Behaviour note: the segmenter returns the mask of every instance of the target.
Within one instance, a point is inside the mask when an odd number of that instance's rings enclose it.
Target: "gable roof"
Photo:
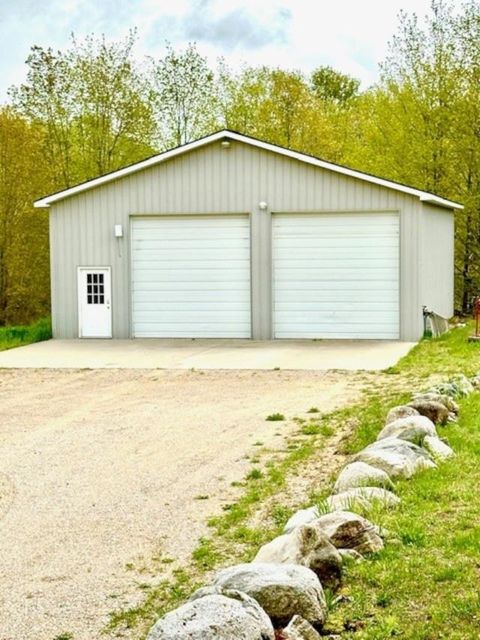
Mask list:
[[[197,140],[158,154],[136,163],[42,198],[34,202],[34,206],[38,208],[45,208],[58,201],[94,188],[153,166],[217,141],[221,141],[226,139],[240,142],[296,160],[301,162],[373,184],[417,197],[423,202],[451,209],[463,209],[462,205],[431,193],[340,165],[325,161],[315,157],[266,142],[257,139],[249,136],[225,129]]]

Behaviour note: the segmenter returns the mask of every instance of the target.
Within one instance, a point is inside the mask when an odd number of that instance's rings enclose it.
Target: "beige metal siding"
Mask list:
[[[448,319],[454,314],[454,215],[452,211],[428,205],[423,205],[421,219],[421,259],[420,266],[421,288],[421,303],[430,310]]]
[[[417,198],[312,166],[234,141],[228,151],[215,143],[138,173],[61,201],[51,206],[53,283],[53,310],[56,337],[70,338],[77,337],[76,266],[112,266],[113,336],[119,338],[130,337],[130,293],[129,238],[130,216],[137,215],[231,214],[250,213],[252,238],[252,326],[254,338],[271,338],[271,214],[275,212],[370,211],[399,211],[401,232],[401,338],[411,340],[421,336],[422,326],[418,271],[418,216],[421,206]],[[115,239],[114,224],[123,224],[124,238]],[[267,211],[260,210],[258,206],[261,201],[268,202]]]

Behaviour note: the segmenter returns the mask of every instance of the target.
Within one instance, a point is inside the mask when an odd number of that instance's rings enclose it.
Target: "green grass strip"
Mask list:
[[[0,327],[0,351],[50,339],[52,335],[51,321],[50,318],[43,318],[30,325]]]

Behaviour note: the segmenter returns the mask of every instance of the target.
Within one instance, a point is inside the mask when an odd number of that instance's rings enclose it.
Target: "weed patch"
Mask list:
[[[271,414],[266,417],[266,421],[283,421],[285,420],[285,416],[283,414],[279,413],[274,413],[272,414]]]
[[[44,318],[30,325],[5,327],[0,327],[0,351],[50,339],[52,335],[51,323],[50,318]]]

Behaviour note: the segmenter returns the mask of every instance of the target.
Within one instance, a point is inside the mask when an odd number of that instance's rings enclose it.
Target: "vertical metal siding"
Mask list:
[[[129,220],[132,215],[159,215],[252,213],[252,270],[253,330],[256,337],[269,338],[271,329],[270,310],[271,304],[271,212],[346,211],[400,211],[401,222],[401,339],[417,339],[421,334],[421,306],[419,293],[417,227],[421,206],[415,197],[321,169],[235,141],[227,151],[215,143],[140,172],[53,204],[51,214],[53,311],[56,337],[72,338],[77,336],[76,266],[103,265],[112,267],[113,337],[125,338],[130,336],[129,308],[130,304]],[[124,237],[119,241],[114,238],[114,224],[123,224]],[[259,201],[268,202],[268,211],[258,210]]]
[[[449,210],[423,204],[421,214],[421,254],[420,267],[421,289],[421,304],[440,315],[450,319],[454,312],[454,213]]]

